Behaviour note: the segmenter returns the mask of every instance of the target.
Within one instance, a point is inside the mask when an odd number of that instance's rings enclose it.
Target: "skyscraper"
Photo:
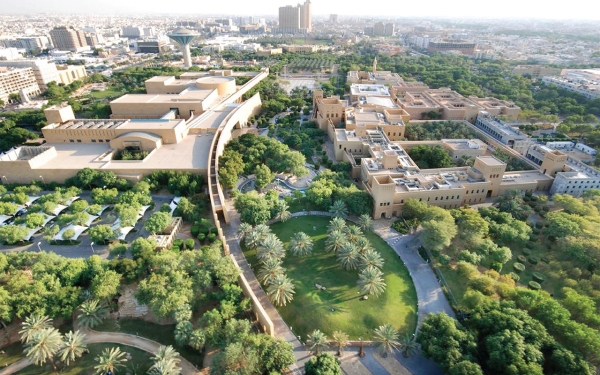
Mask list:
[[[50,35],[53,44],[56,49],[63,50],[77,51],[79,48],[83,47],[88,46],[84,32],[80,30],[77,30],[72,27],[61,26],[63,27],[57,27],[51,30]]]
[[[299,4],[296,6],[289,5],[284,7],[279,7],[279,32],[292,34],[301,33],[307,33],[312,31],[312,17],[310,0],[306,0],[304,4]]]

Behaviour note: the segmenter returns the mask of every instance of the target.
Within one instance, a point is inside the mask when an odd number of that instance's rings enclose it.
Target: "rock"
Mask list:
[[[368,300],[368,296],[366,295],[365,295],[361,298],[364,300]]]

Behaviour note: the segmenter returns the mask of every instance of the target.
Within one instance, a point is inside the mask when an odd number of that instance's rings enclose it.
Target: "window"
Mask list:
[[[94,139],[91,140],[92,143],[96,143],[96,140]]]
[[[102,143],[105,141],[101,139],[99,140],[97,141],[101,143]]]
[[[108,143],[111,141],[108,139],[106,139],[105,142]]]
[[[77,143],[81,143],[81,140],[79,139],[78,138]]]
[[[438,197],[436,197],[435,200],[436,202],[438,199]]]
[[[401,200],[401,204],[405,203],[404,202],[404,200]]]
[[[428,203],[430,201],[430,197],[428,197],[427,199]]]
[[[451,199],[454,199],[454,196],[452,196]]]
[[[440,201],[441,200],[445,199],[442,197],[444,196],[440,197]],[[437,201],[437,198],[436,199]]]
[[[72,139],[69,140],[70,143],[74,143],[74,140]]]

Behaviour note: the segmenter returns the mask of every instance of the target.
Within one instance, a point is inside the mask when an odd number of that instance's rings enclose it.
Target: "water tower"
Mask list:
[[[184,66],[187,68],[191,67],[192,65],[191,61],[190,44],[199,35],[188,29],[183,28],[179,28],[166,35],[169,37],[169,38],[181,46],[184,60]]]

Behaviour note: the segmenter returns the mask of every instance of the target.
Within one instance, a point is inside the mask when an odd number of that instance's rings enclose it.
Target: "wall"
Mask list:
[[[244,275],[240,272],[238,280],[243,291],[244,295],[252,300],[252,307],[255,314],[256,318],[260,323],[264,332],[265,333],[272,336],[275,336],[274,324],[273,323],[264,309],[256,296],[253,292],[249,284]],[[230,255],[231,258],[236,267],[240,268],[233,255]]]

